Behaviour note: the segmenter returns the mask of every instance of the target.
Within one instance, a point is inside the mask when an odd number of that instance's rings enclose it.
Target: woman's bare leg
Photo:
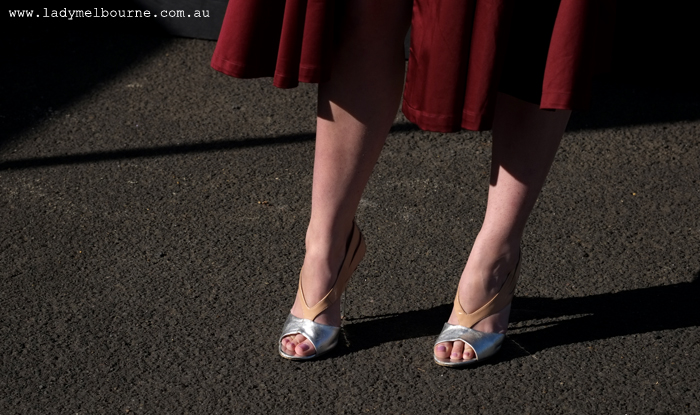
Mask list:
[[[398,109],[404,78],[404,38],[410,24],[412,2],[405,0],[353,0],[346,2],[341,41],[334,59],[332,79],[319,85],[317,129],[312,196],[311,218],[306,236],[306,250],[301,281],[308,305],[313,305],[326,295],[333,286],[343,259],[354,216],[363,191],[380,153]],[[301,334],[284,337],[282,344],[285,352],[291,355],[307,356],[315,353],[314,346]],[[340,326],[340,303],[338,301],[316,318],[317,323]],[[297,317],[302,317],[299,295],[290,311]]]
[[[549,171],[570,115],[568,110],[544,111],[537,106],[505,94],[499,94],[494,122],[491,175],[485,219],[473,246],[459,283],[459,298],[465,312],[471,313],[485,304],[498,293],[507,276],[516,267],[521,239],[525,226]],[[440,343],[434,347],[437,358],[445,359],[449,357],[453,361],[474,359],[474,351],[461,341]],[[503,310],[477,323],[473,328],[480,331],[505,333],[508,325],[510,305]],[[454,309],[448,323],[457,324]]]

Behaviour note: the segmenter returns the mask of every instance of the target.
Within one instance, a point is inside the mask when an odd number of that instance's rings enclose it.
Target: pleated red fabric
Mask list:
[[[473,130],[489,129],[493,109],[503,55],[502,50],[507,32],[503,27],[509,22],[508,9],[505,1],[449,1],[441,4],[435,1],[415,0],[414,4],[408,72],[402,110],[410,121],[427,130],[448,132],[458,130],[460,126]]]
[[[557,16],[551,39],[545,67],[541,108],[576,109],[586,107],[590,100],[590,84],[593,76],[609,69],[612,52],[614,5],[613,1],[592,1],[562,0]]]
[[[299,82],[316,83],[326,80],[330,77],[334,38],[335,8],[336,2],[324,0],[230,0],[227,9],[217,45],[210,65],[218,71],[237,78],[273,77],[274,85],[281,88],[289,88],[297,86]]]
[[[549,0],[551,13],[532,9],[525,19],[522,7],[542,3],[513,0],[413,0],[410,54],[402,110],[408,119],[424,130],[450,132],[462,129],[483,130],[491,128],[496,92],[500,90],[519,97],[520,83],[534,83],[536,99],[542,109],[584,109],[590,101],[591,78],[609,62],[614,0]],[[283,88],[295,87],[300,82],[321,82],[332,77],[332,57],[339,13],[339,3],[333,0],[230,0],[212,62],[213,68],[228,75],[241,78],[274,76],[274,85]],[[544,36],[534,36],[536,46],[531,54],[523,34],[546,25]],[[519,73],[519,64],[533,59],[542,60],[521,70],[527,77]],[[523,99],[533,101],[526,93]],[[551,14],[551,21],[546,20],[546,14]],[[531,84],[522,89],[533,89]]]

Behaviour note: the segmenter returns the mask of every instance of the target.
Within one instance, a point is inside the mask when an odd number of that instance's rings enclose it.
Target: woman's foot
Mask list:
[[[328,238],[322,237],[310,227],[307,233],[306,253],[300,276],[304,298],[302,298],[302,291],[298,290],[291,312],[295,317],[303,318],[303,300],[309,306],[315,305],[328,294],[335,285],[348,248],[348,237],[335,237],[329,243]],[[311,341],[301,334],[292,334],[283,338],[280,342],[281,350],[288,355],[302,357],[315,355],[316,350]],[[331,305],[315,317],[314,322],[339,328],[341,322],[340,313],[340,294],[337,299],[330,304]],[[350,235],[352,227],[344,234]],[[340,243],[334,241],[344,241]]]
[[[481,233],[476,240],[460,280],[458,290],[460,303],[465,313],[472,313],[482,307],[497,295],[509,275],[516,268],[519,258],[519,243],[504,243]],[[434,353],[437,358],[443,361],[448,360],[455,363],[471,360],[476,358],[474,350],[462,341],[438,343],[434,348]],[[498,313],[488,316],[471,327],[475,330],[488,333],[506,333],[511,306],[509,304]],[[447,323],[455,325],[459,324],[457,317],[458,310],[454,307]]]

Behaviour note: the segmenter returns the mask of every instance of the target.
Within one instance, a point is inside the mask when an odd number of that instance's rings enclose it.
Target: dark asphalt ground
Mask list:
[[[268,79],[241,81],[221,75],[208,67],[215,42],[161,37],[125,31],[119,35],[73,31],[59,35],[37,26],[35,33],[2,40],[8,63],[2,65],[0,168],[0,412],[4,414],[455,413],[700,414],[700,312],[700,218],[700,93],[696,90],[611,78],[598,82],[593,110],[575,114],[525,235],[523,274],[513,306],[510,330],[502,351],[490,361],[468,370],[449,370],[432,363],[431,347],[449,313],[457,281],[484,212],[490,151],[490,133],[437,134],[418,130],[399,115],[356,215],[368,242],[368,254],[349,284],[343,340],[335,351],[319,361],[296,363],[279,358],[275,344],[296,290],[309,212],[314,134],[315,85],[278,91]]]

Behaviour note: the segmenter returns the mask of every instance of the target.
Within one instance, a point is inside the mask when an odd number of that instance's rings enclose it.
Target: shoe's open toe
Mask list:
[[[461,341],[473,349],[475,354],[475,358],[470,360],[458,361],[451,360],[450,358],[442,359],[434,354],[434,359],[437,364],[450,367],[458,367],[473,364],[480,360],[486,359],[494,354],[499,350],[506,335],[499,333],[487,333],[472,329],[467,327],[445,323],[442,331],[434,345],[445,342]]]
[[[340,329],[341,328],[322,324],[306,319],[296,317],[290,313],[283,327],[282,335],[279,340],[279,352],[282,357],[292,360],[306,360],[318,357],[336,346]],[[284,352],[281,343],[282,338],[294,334],[301,334],[307,338],[314,346],[316,353],[309,356],[304,356],[290,355]]]

